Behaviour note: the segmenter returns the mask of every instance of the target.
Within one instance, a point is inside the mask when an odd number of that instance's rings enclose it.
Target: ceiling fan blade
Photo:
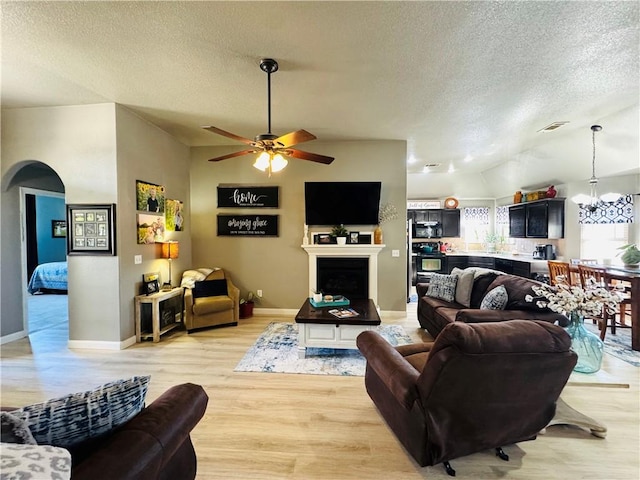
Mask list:
[[[304,151],[293,149],[289,149],[286,151],[286,155],[296,158],[305,160],[309,160],[314,162],[326,164],[331,164],[335,158],[322,155]]]
[[[202,128],[217,134],[227,137],[246,144],[253,145],[254,141],[234,134],[223,130],[213,126],[203,126]]]
[[[215,162],[235,157],[249,154],[256,153],[256,151],[251,149],[246,149],[248,150],[244,150],[217,157],[207,160],[210,161]]]
[[[310,133],[302,129],[297,131],[288,133],[279,137],[273,141],[278,144],[278,146],[284,148],[301,143],[309,141],[316,139],[316,136]]]

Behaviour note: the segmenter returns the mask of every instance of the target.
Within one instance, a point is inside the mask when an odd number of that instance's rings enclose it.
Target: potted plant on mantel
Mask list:
[[[335,238],[338,245],[345,245],[348,233],[347,229],[346,229],[342,223],[333,227],[330,235]]]
[[[246,299],[245,298],[241,298],[239,306],[239,317],[242,319],[250,318],[253,313],[254,303],[255,305],[254,299],[255,297],[253,291],[248,291]]]

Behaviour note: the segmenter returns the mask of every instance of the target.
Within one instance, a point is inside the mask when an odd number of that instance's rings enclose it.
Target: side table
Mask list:
[[[182,297],[183,289],[180,287],[176,287],[168,291],[163,291],[148,295],[139,295],[135,297],[136,335],[136,341],[141,342],[143,338],[152,338],[154,342],[159,342],[160,336],[172,330],[182,323],[175,321],[167,325],[160,329],[160,306],[161,302],[177,297]],[[152,333],[142,333],[142,304],[151,304],[152,316]]]

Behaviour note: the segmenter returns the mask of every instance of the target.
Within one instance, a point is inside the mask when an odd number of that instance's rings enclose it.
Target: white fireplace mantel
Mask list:
[[[309,259],[309,291],[315,291],[317,286],[317,257],[324,257],[365,258],[369,258],[369,298],[371,298],[376,306],[378,305],[377,296],[378,298],[378,253],[386,246],[381,244],[338,245],[332,244],[321,245],[315,244],[308,244],[300,246],[308,253]]]

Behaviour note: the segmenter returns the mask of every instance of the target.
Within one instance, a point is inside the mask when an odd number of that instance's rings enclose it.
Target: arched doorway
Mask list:
[[[60,222],[65,221],[65,190],[63,182],[55,171],[43,162],[35,161],[25,161],[15,165],[7,172],[2,180],[3,200],[9,199],[8,212],[3,207],[3,229],[8,229],[3,238],[9,246],[10,252],[3,251],[3,270],[8,269],[8,275],[3,275],[3,296],[8,293],[4,286],[9,276],[15,293],[20,295],[22,300],[22,320],[6,314],[2,318],[3,344],[9,331],[11,339],[19,338],[37,331],[44,331],[55,323],[66,329],[66,336],[68,340],[68,305],[66,292],[55,289],[38,288],[29,293],[28,285],[33,271],[37,265],[59,262],[66,264],[66,238],[61,235]],[[12,325],[5,325],[5,317],[9,317],[8,322],[14,321]]]

